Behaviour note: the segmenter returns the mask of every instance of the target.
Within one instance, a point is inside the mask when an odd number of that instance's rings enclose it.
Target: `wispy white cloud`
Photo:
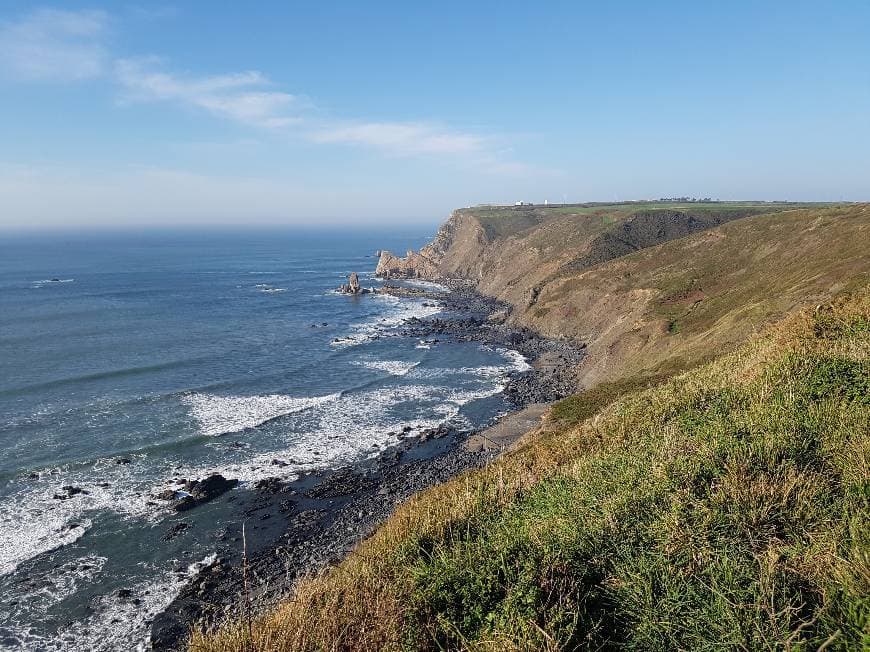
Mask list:
[[[486,149],[486,139],[474,134],[460,132],[423,123],[370,122],[361,124],[332,126],[312,133],[311,137],[315,142],[349,144],[371,146],[385,151],[391,154],[404,155],[426,154],[457,155],[478,154]]]
[[[496,138],[435,123],[418,121],[333,120],[320,115],[305,97],[281,91],[261,72],[253,71],[211,75],[181,74],[168,68],[158,57],[114,58],[106,45],[110,20],[106,13],[99,11],[73,11],[42,9],[0,26],[0,74],[26,81],[71,81],[102,77],[118,85],[120,103],[162,102],[201,111],[245,125],[282,131],[287,135],[317,143],[373,148],[389,156],[438,158],[463,167],[494,174],[510,176],[524,173],[529,170],[499,147]]]
[[[298,110],[304,103],[297,96],[282,92],[266,90],[270,85],[269,80],[259,72],[255,71],[200,77],[184,77],[156,69],[154,59],[123,59],[116,62],[115,67],[116,76],[124,91],[124,100],[129,101],[167,101],[205,110],[220,117],[251,125],[274,128],[287,126],[299,122],[300,117],[291,114],[291,110]]]
[[[103,42],[108,28],[108,16],[102,11],[71,11],[51,9],[41,9],[28,14],[17,21],[0,24],[0,73],[8,77],[27,80],[75,81],[97,77],[102,74],[110,57]]]

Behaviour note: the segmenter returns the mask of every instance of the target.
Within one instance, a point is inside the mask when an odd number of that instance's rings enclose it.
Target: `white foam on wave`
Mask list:
[[[513,371],[520,372],[524,372],[532,369],[531,366],[523,355],[517,351],[511,349],[501,348],[495,349],[503,356],[508,359]]]
[[[22,480],[18,490],[0,499],[0,576],[12,573],[24,562],[40,555],[73,543],[82,537],[92,526],[91,513],[102,510],[112,511],[132,517],[157,518],[158,514],[148,505],[150,481],[137,476],[130,465],[119,465],[112,459],[101,459],[92,464],[76,465],[72,464],[47,470],[34,479]],[[63,486],[72,486],[85,490],[68,498]],[[95,478],[108,479],[108,482],[94,482]]]
[[[491,378],[496,379],[505,377],[511,373],[520,373],[532,369],[523,355],[516,351],[508,349],[483,346],[480,348],[495,350],[506,359],[507,364],[501,365],[483,365],[471,367],[444,367],[414,368],[410,373],[412,378],[427,379],[433,379],[460,376],[472,376],[482,378]]]
[[[126,650],[144,651],[150,648],[149,642],[151,623],[154,617],[166,608],[188,583],[216,560],[217,554],[211,554],[200,561],[190,564],[185,572],[177,573],[166,568],[155,569],[156,579],[130,589],[131,595],[126,600],[119,600],[113,595],[103,596],[95,600],[98,607],[93,617],[72,623],[60,632],[57,638],[51,641],[44,649],[59,652],[71,652],[85,649]]]
[[[395,376],[403,376],[419,365],[419,362],[411,362],[395,360],[355,360],[353,364],[375,370],[384,371]]]
[[[274,418],[301,411],[328,401],[332,401],[340,397],[339,393],[316,397],[294,397],[276,394],[260,396],[222,396],[196,393],[184,396],[182,400],[189,408],[193,417],[198,423],[201,434],[208,436],[214,436],[238,431],[257,426]]]
[[[51,279],[45,279],[34,281],[32,283],[32,287],[36,288],[40,288],[49,285],[53,285],[67,283],[71,283],[76,280],[72,278],[66,279],[53,278]]]
[[[218,473],[250,483],[277,476],[290,480],[303,472],[342,465],[377,455],[384,449],[397,443],[403,430],[409,427],[411,435],[450,421],[465,421],[459,414],[460,407],[473,400],[498,393],[502,388],[496,384],[472,390],[417,384],[383,387],[345,395],[339,400],[323,403],[304,415],[290,416],[287,425],[286,450],[271,450],[231,462],[203,467],[176,468],[175,473],[183,477],[200,477],[209,473]],[[287,466],[272,464],[276,458]]]
[[[287,288],[276,287],[269,284],[261,283],[254,285],[258,290],[263,293],[279,293],[286,292]]]
[[[445,286],[436,282],[420,279],[402,279],[403,284],[422,289],[440,292],[447,292],[449,289]]]
[[[62,510],[52,509],[53,497],[46,495],[34,495],[28,496],[16,496],[16,500],[9,504],[0,504],[0,576],[12,573],[22,562],[39,555],[75,542],[82,537],[92,524],[89,519],[81,519],[77,522],[72,522],[74,517]]]
[[[331,342],[332,346],[344,348],[361,344],[370,341],[379,335],[396,328],[412,318],[421,319],[436,314],[441,311],[441,307],[431,303],[414,300],[401,300],[390,295],[375,294],[373,298],[391,305],[391,310],[370,320],[354,325],[347,336],[337,338]]]
[[[44,615],[54,606],[78,591],[81,584],[92,582],[102,571],[108,558],[91,554],[40,573],[28,575],[27,582],[21,584],[25,589],[15,594],[15,601],[0,601],[0,622],[2,622],[7,646],[14,641],[16,649],[51,649],[50,642],[33,631],[34,612]]]

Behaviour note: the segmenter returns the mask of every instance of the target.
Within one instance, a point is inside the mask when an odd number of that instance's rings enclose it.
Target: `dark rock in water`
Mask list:
[[[123,588],[116,591],[115,596],[119,599],[126,600],[132,597],[132,589]]]
[[[62,490],[66,492],[68,498],[80,494],[87,495],[89,492],[80,488],[70,485],[62,486]]]
[[[126,465],[131,463],[131,459],[124,457],[119,457],[121,458],[116,458],[115,463],[119,465]]]
[[[165,501],[174,500],[177,496],[177,492],[173,489],[167,489],[154,496],[161,500],[167,500]]]
[[[271,460],[271,464],[275,466],[284,467],[288,466],[288,463],[282,460],[276,459]]]
[[[196,480],[187,482],[183,487],[190,495],[182,498],[175,506],[176,511],[186,511],[198,505],[209,501],[237,486],[239,481],[236,479],[227,479],[219,474],[213,474],[202,480]]]
[[[263,492],[276,493],[281,490],[283,485],[280,479],[276,477],[271,477],[269,478],[262,479],[255,483],[255,488],[259,491]]]
[[[163,541],[170,541],[192,526],[188,523],[182,521],[175,524],[161,537]]]
[[[353,295],[370,293],[370,289],[362,288],[360,285],[358,276],[356,272],[352,272],[348,277],[348,283],[340,286],[337,290],[340,293]]]
[[[32,472],[27,475],[28,480],[29,479],[39,479],[39,474],[35,472]]]

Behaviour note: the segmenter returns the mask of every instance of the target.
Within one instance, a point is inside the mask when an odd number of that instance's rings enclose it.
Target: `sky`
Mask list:
[[[437,223],[458,207],[482,203],[607,201],[675,196],[806,201],[870,200],[870,3],[865,0],[716,2],[511,2],[300,2],[56,2],[52,4],[0,0],[0,229],[246,224],[355,225]]]

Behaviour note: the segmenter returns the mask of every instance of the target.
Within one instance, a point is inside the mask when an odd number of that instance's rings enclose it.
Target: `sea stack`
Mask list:
[[[349,294],[354,295],[367,293],[369,291],[360,286],[358,275],[356,272],[352,272],[348,277],[348,283],[342,285],[338,288],[338,292],[345,294]]]

